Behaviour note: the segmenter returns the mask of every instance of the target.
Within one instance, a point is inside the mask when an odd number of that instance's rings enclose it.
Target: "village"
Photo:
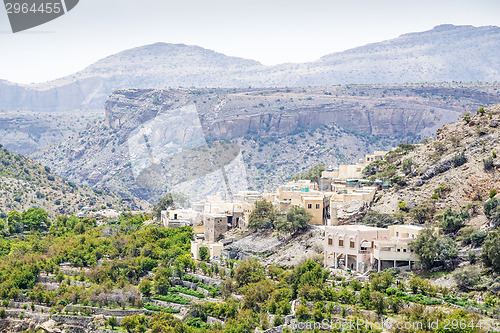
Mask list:
[[[377,191],[386,190],[390,185],[379,180],[371,184],[363,178],[363,169],[372,162],[383,159],[387,151],[376,151],[354,165],[343,165],[323,171],[318,183],[307,180],[297,180],[289,181],[272,192],[242,191],[227,199],[218,194],[192,204],[190,208],[170,208],[161,212],[161,223],[168,228],[177,228],[183,226],[192,226],[195,236],[191,243],[191,253],[195,260],[200,260],[200,248],[206,248],[210,259],[216,262],[223,260],[242,258],[231,246],[232,243],[255,232],[248,225],[250,215],[255,207],[255,203],[262,200],[269,202],[282,212],[293,206],[301,207],[312,217],[309,223],[309,228],[320,229],[324,238],[323,251],[325,268],[344,269],[359,274],[365,275],[372,271],[379,271],[392,267],[403,269],[412,269],[417,258],[408,245],[418,235],[423,227],[415,225],[396,225],[385,228],[359,224],[360,220],[353,218],[339,220],[339,207],[350,205],[357,207],[369,207],[375,198]]]

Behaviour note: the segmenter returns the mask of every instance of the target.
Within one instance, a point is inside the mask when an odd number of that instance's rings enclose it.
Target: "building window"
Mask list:
[[[328,245],[333,245],[333,241],[330,237],[328,240]]]
[[[339,239],[339,247],[343,247],[344,245],[344,241],[341,239]]]
[[[396,232],[396,237],[399,237],[399,232]]]
[[[407,252],[407,249],[403,249],[403,252]]]
[[[316,204],[316,209],[320,209],[320,204]]]
[[[400,252],[402,250],[398,248],[397,251],[398,252]]]
[[[415,237],[415,235],[413,233],[412,236],[413,240]]]
[[[311,209],[312,208],[312,204],[308,204],[308,209]]]
[[[351,240],[350,243],[350,248],[354,248],[355,246],[355,242]]]

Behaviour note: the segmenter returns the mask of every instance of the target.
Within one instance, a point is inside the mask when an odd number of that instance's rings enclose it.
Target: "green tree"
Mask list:
[[[465,221],[469,218],[469,214],[466,212],[454,212],[449,206],[444,212],[441,217],[440,216],[441,221],[440,225],[444,232],[448,234],[457,232],[460,229],[465,225]]]
[[[167,210],[169,208],[173,206],[174,201],[173,197],[171,193],[168,193],[157,202],[153,207],[153,215],[157,220],[161,219],[161,211]]]
[[[279,218],[276,222],[276,228],[280,231],[289,231],[295,233],[301,230],[307,229],[309,223],[313,216],[307,212],[304,208],[297,206],[291,206],[287,212],[285,218]]]
[[[371,305],[374,309],[376,313],[380,315],[385,313],[385,309],[389,306],[388,305],[383,294],[377,291],[373,291],[370,296],[371,300]]]
[[[371,296],[370,289],[368,285],[365,285],[361,290],[359,296],[359,301],[366,307],[368,307],[371,303]]]
[[[482,260],[486,266],[491,267],[496,271],[500,273],[500,230],[494,230],[489,232],[483,244],[482,249],[482,254],[481,256]]]
[[[260,229],[273,227],[277,217],[277,209],[269,202],[265,200],[255,202],[255,208],[250,215],[249,220],[249,228],[255,228]]]
[[[306,171],[302,173],[298,174],[291,179],[294,180],[309,180],[312,182],[319,184],[319,181],[321,177],[322,172],[326,170],[326,168],[324,164],[323,163],[319,163]]]
[[[21,215],[19,212],[15,211],[12,211],[8,213],[7,217],[7,221],[9,224],[10,225],[14,225],[17,223],[21,223],[22,221]]]
[[[402,169],[405,174],[406,175],[411,174],[415,171],[418,166],[411,158],[408,158],[404,160],[402,164]]]
[[[22,223],[23,223],[26,228],[38,230],[41,226],[43,224],[48,224],[48,214],[45,210],[38,208],[31,208],[26,211],[23,212],[21,216]]]
[[[209,252],[207,247],[200,247],[199,252],[199,256],[202,261],[207,261],[209,258]]]
[[[420,233],[413,242],[410,243],[410,247],[416,254],[420,263],[424,269],[429,269],[433,266],[435,261],[437,257],[437,237],[434,233],[432,229],[427,228],[420,232]]]
[[[129,333],[133,332],[135,329],[139,324],[138,316],[137,315],[133,315],[131,316],[127,316],[123,318],[121,322],[121,326],[126,329]]]
[[[423,224],[431,219],[433,215],[435,210],[433,206],[427,203],[423,203],[411,209],[410,210],[410,216],[418,223]]]
[[[418,261],[423,268],[427,270],[435,266],[437,262],[442,264],[448,269],[453,267],[456,263],[456,259],[458,256],[458,247],[453,238],[436,235],[432,229],[426,228],[420,232],[414,241],[410,243],[410,247],[416,254],[418,258]]]
[[[150,297],[151,295],[151,280],[147,279],[142,279],[139,285],[139,291],[146,297]]]
[[[251,260],[251,259],[241,263],[237,268],[235,274],[235,279],[238,286],[239,287],[243,286],[250,283],[255,283],[259,281],[264,278],[265,278],[264,267],[261,266],[257,260]]]
[[[108,325],[114,330],[114,326],[115,328],[118,324],[117,318],[113,316],[111,317],[107,320]]]

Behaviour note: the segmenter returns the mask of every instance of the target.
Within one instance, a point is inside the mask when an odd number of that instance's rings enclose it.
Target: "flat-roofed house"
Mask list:
[[[416,238],[423,228],[422,226],[406,225],[394,225],[387,228],[383,228],[361,225],[343,225],[339,226],[326,226],[325,231],[324,263],[326,267],[343,268],[349,269],[363,273],[369,270],[374,269],[379,271],[391,267],[404,268],[411,269],[416,261],[415,253],[411,250],[409,244]]]
[[[362,225],[342,225],[340,226],[329,226],[325,227],[325,246],[324,250],[325,260],[325,266],[337,268],[345,268],[364,273],[372,267],[373,261],[373,253],[375,240],[389,240],[390,234],[388,229]]]

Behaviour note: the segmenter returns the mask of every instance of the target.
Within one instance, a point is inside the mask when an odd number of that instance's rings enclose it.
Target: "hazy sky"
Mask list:
[[[500,0],[345,0],[341,1],[333,0],[282,1],[194,0],[171,1],[163,0],[80,0],[79,4],[67,14],[53,21],[25,32],[12,35],[4,6],[0,8],[0,78],[22,83],[39,82],[53,79],[75,72],[104,57],[128,48],[159,42],[194,44],[229,55],[253,59],[269,65],[287,62],[304,62],[314,60],[326,54],[378,41],[394,38],[404,33],[428,30],[439,24],[500,25]]]

